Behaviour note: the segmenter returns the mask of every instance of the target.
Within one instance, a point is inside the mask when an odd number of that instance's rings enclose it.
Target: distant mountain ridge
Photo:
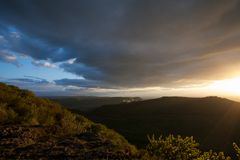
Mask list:
[[[143,100],[139,97],[104,97],[86,96],[53,96],[49,97],[46,97],[65,106],[71,109],[74,109],[79,111],[86,112],[93,110],[104,105],[108,105],[124,103],[127,103],[139,101]]]
[[[109,127],[114,129],[123,135],[132,143],[141,147],[147,142],[143,137],[148,134],[154,133],[160,135],[167,135],[171,133],[189,136],[192,135],[202,144],[202,148],[207,149],[212,148],[229,152],[231,152],[231,142],[235,141],[240,142],[240,103],[224,98],[212,96],[212,97],[197,98],[179,97],[165,97],[124,104],[103,106],[92,111],[88,116],[98,122],[105,124]]]

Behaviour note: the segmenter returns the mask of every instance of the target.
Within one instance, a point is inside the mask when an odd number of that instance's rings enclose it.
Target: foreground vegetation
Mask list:
[[[64,152],[60,151],[51,155],[54,158],[58,158],[59,155],[66,154],[73,157],[82,157],[83,155],[87,155],[93,158],[118,155],[118,156],[127,157],[134,155],[137,151],[135,147],[127,142],[127,140],[116,132],[107,128],[103,125],[95,123],[78,114],[72,113],[58,104],[48,100],[36,97],[33,93],[26,90],[22,90],[14,86],[8,86],[0,82],[0,122],[1,126],[0,145],[0,157],[13,158],[19,157],[25,159],[37,154],[51,158],[47,156],[48,151],[42,154],[35,152],[39,152],[37,150],[43,150],[48,147],[50,152],[53,146],[59,146]],[[78,148],[78,152],[83,153],[79,155],[75,154],[72,155],[64,150],[68,145],[60,144],[66,139],[71,142],[76,144],[72,148]],[[36,150],[31,153],[22,154],[30,148],[36,148]],[[101,154],[96,154],[96,152],[100,152]],[[44,145],[49,144],[49,147]],[[68,152],[74,151],[73,149]],[[23,152],[19,152],[20,149]]]
[[[153,135],[148,137],[149,142],[144,149],[139,149],[128,143],[126,139],[114,131],[109,129],[103,125],[95,123],[78,114],[72,113],[58,104],[48,100],[36,97],[33,93],[25,90],[22,90],[14,86],[10,86],[0,83],[0,155],[1,159],[37,159],[41,158],[54,159],[140,159],[145,160],[149,159],[156,160],[230,160],[232,157],[225,156],[223,152],[218,153],[213,151],[205,152],[199,149],[199,144],[191,137],[185,137],[169,135],[170,136],[156,138]],[[240,150],[236,143],[232,145],[236,151],[236,156],[240,157]]]

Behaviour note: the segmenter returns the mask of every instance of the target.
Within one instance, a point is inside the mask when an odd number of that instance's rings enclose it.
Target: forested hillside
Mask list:
[[[104,106],[97,109],[89,114],[89,118],[101,123],[105,124],[109,127],[114,129],[124,136],[129,142],[143,148],[147,142],[145,135],[149,134],[164,135],[174,134],[175,135],[194,136],[195,139],[201,143],[200,147],[205,150],[214,149],[219,151],[223,150],[228,153],[233,153],[232,142],[240,143],[240,103],[223,98],[215,97],[196,98],[174,97],[164,97],[156,99],[148,100],[126,104],[112,105]]]

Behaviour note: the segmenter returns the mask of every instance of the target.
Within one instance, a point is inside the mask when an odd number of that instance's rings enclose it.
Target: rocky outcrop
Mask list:
[[[56,126],[34,126],[12,125],[2,125],[0,128],[0,157],[3,159],[128,159],[133,156],[126,150],[116,150],[117,146],[113,145],[111,141],[103,139],[97,134],[89,132],[73,135],[64,135],[60,127]]]

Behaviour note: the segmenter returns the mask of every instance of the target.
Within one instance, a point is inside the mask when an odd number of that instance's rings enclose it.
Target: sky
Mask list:
[[[31,90],[38,95],[47,96],[70,95],[105,96],[139,96],[143,97],[176,96],[208,96],[212,95],[225,96],[240,96],[240,21],[240,0],[234,0],[113,0],[51,0],[47,1],[39,0],[0,0],[0,81],[6,83],[18,86],[22,88]]]

